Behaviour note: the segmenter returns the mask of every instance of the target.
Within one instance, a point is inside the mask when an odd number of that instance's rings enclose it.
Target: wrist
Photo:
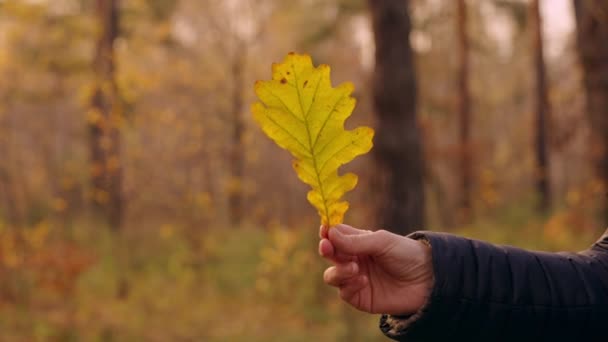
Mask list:
[[[420,267],[420,290],[421,292],[419,296],[420,300],[416,308],[416,312],[420,311],[421,309],[425,307],[431,295],[434,285],[434,274],[432,258],[432,252],[430,243],[424,238],[420,240],[415,240],[420,249],[419,253],[420,259],[419,263]]]
[[[393,314],[386,314],[382,316],[380,323],[381,330],[388,336],[394,339],[401,339],[411,326],[421,319],[425,314],[431,304],[431,296],[435,284],[435,280],[432,253],[432,247],[429,241],[423,235],[419,235],[414,238],[407,236],[416,242],[416,248],[417,262],[419,273],[419,280],[415,297],[416,301],[411,310],[406,313],[397,315]]]
[[[409,275],[406,281],[408,285],[408,298],[403,307],[395,312],[384,312],[390,316],[403,322],[412,322],[418,319],[424,310],[428,305],[434,285],[434,273],[432,259],[432,252],[430,244],[425,240],[412,239],[408,243],[411,257],[412,257],[413,266],[408,272]]]

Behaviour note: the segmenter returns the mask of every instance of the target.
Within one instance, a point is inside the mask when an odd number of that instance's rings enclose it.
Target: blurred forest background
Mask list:
[[[132,341],[382,341],[375,316],[355,312],[341,303],[334,290],[321,283],[325,264],[317,255],[318,216],[305,199],[306,187],[297,180],[288,155],[263,136],[249,114],[255,79],[270,79],[270,66],[291,51],[310,53],[316,64],[330,64],[334,82],[353,81],[359,106],[347,125],[369,124],[377,128],[373,153],[344,168],[360,174],[360,186],[346,198],[352,203],[346,222],[359,227],[388,229],[403,234],[418,229],[435,229],[528,248],[551,250],[581,250],[599,236],[608,221],[608,2],[599,0],[0,0],[0,341]]]

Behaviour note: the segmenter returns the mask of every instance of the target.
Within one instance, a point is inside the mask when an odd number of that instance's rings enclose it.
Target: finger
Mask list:
[[[335,250],[341,253],[353,255],[377,255],[383,252],[399,238],[400,236],[382,230],[370,233],[353,235],[344,234],[341,229],[330,229],[328,236]]]
[[[358,265],[354,268],[348,264],[340,264],[330,267],[325,270],[323,277],[325,283],[332,286],[336,287],[340,287],[345,285],[348,281],[357,275],[358,269]]]
[[[350,262],[345,264],[338,264],[329,268],[325,270],[323,277],[325,283],[332,286],[339,287],[343,285],[351,278],[357,275],[359,271],[359,268],[357,264],[353,262]]]
[[[319,254],[323,257],[335,263],[344,263],[352,261],[356,261],[356,256],[342,253],[336,251],[332,243],[327,239],[322,239],[319,243]]]
[[[325,225],[321,225],[319,231],[319,236],[321,239],[326,238],[327,238],[328,235],[327,235],[329,227],[328,227]]]
[[[364,288],[368,285],[368,278],[363,275],[359,275],[352,278],[348,281],[342,286],[341,286],[339,290],[340,298],[347,302],[351,302],[358,293]]]
[[[334,227],[334,229],[340,230],[343,234],[348,235],[355,235],[366,234],[373,233],[369,230],[364,230],[356,228],[353,227],[345,224],[339,224]]]
[[[333,259],[334,257],[335,250],[333,246],[329,240],[324,238],[319,243],[319,254],[324,257],[329,259]]]
[[[348,235],[361,234],[369,233],[372,231],[358,229],[348,225],[343,224],[339,224],[331,228],[338,229],[340,229],[343,233]],[[330,227],[329,227],[325,225],[321,225],[320,227],[319,234],[320,238],[327,238]]]

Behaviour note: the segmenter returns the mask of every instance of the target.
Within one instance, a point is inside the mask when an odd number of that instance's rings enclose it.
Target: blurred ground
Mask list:
[[[377,327],[377,316],[356,312],[341,303],[334,289],[322,284],[322,273],[326,264],[317,254],[317,226],[309,226],[290,229],[283,227],[212,227],[199,234],[177,225],[165,224],[153,229],[133,229],[117,235],[103,227],[79,222],[69,230],[47,222],[16,232],[5,229],[0,231],[0,322],[1,340],[12,341],[194,341],[384,341]],[[572,225],[572,214],[562,214],[545,221],[520,208],[506,210],[502,217],[483,220],[451,232],[496,242],[543,250],[576,250],[584,248],[595,239],[594,232],[581,230]]]

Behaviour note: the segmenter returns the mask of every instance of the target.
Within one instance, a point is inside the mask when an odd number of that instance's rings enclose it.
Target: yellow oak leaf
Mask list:
[[[307,196],[308,201],[317,209],[323,225],[331,227],[342,222],[345,213],[349,206],[348,202],[341,200],[344,194],[355,187],[358,179],[355,174],[338,175],[338,167],[371,150],[374,131],[368,127],[359,127],[353,130],[344,130],[344,123],[353,111],[356,101],[350,96],[354,89],[352,83],[344,83],[334,88],[331,84],[329,66],[325,65],[314,67],[310,56],[290,53],[282,63],[272,65],[272,80],[256,82],[255,89],[259,102],[252,104],[252,112],[255,120],[266,134],[281,147],[289,151],[295,158],[293,166],[300,180],[312,187]]]

